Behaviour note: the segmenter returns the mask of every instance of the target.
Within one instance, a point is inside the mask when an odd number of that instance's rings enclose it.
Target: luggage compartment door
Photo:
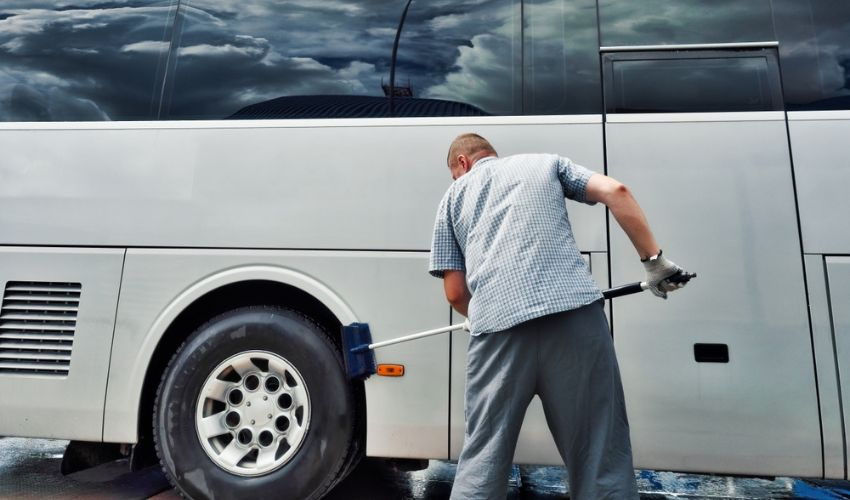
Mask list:
[[[822,476],[822,462],[817,395],[793,177],[775,48],[739,50],[619,50],[602,53],[606,112],[607,173],[629,186],[645,211],[664,255],[699,276],[684,290],[672,294],[666,302],[648,293],[613,301],[613,332],[627,398],[636,466],[640,468],[761,475]],[[642,280],[644,272],[634,248],[615,222],[611,220],[611,271],[613,284]]]

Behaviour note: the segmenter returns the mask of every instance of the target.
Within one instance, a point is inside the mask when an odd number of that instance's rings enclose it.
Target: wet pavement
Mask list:
[[[154,467],[136,472],[129,472],[126,460],[120,460],[66,476],[61,476],[60,467],[66,441],[11,438],[0,438],[0,499],[175,499],[180,498],[169,486],[161,471]],[[809,499],[813,500],[850,499],[850,481],[808,481],[792,478],[761,479],[725,477],[650,471],[637,471],[637,477],[642,499]],[[455,470],[454,463],[432,460],[428,469],[414,472],[398,471],[384,461],[369,459],[364,461],[327,498],[331,500],[440,500],[448,498]],[[564,483],[564,468],[522,466],[513,468],[508,499],[537,500],[569,497]]]

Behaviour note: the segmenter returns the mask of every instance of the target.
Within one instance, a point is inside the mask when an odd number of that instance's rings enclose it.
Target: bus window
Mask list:
[[[637,1],[599,0],[601,39],[603,46],[750,42],[775,40],[772,23],[770,0],[643,0]]]
[[[526,0],[523,4],[524,27],[523,32],[523,95],[523,114],[539,115],[552,114],[601,114],[600,76],[598,50],[598,37],[595,10],[595,0]]]
[[[633,52],[604,54],[603,60],[606,82],[605,91],[606,109],[608,113],[724,112],[731,111],[766,111],[783,109],[775,52],[771,50],[734,52],[709,51]]]
[[[777,37],[780,43],[779,50],[782,61],[782,72],[786,103],[789,110],[819,110],[850,109],[850,2],[842,0],[774,0]]]
[[[4,0],[0,9],[0,121],[73,121],[148,120],[156,117],[159,96],[157,92],[158,69],[167,52],[166,32],[175,10],[176,0],[135,1],[119,8],[107,3],[86,0],[75,2],[73,7],[59,7],[53,2],[35,2],[27,0]]]
[[[421,116],[521,114],[520,13],[518,0],[493,0],[465,4],[412,2],[402,29],[396,65],[394,89],[389,86],[393,44],[405,2],[382,0],[364,0],[357,2],[300,2],[284,3],[255,0],[229,4],[213,0],[190,0],[180,3],[181,30],[175,68],[171,74],[168,118],[177,119],[277,118],[337,118],[389,116],[389,96],[393,94],[394,108],[392,116]]]

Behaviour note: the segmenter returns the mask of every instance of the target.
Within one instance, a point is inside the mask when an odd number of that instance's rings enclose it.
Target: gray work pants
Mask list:
[[[633,467],[628,424],[619,372],[606,317],[600,301],[575,310],[549,315],[526,322],[501,332],[483,334],[471,338],[468,353],[465,405],[466,423],[465,442],[459,461],[451,496],[451,500],[488,499],[504,499],[517,439],[527,407],[535,393],[541,399],[549,428],[568,471],[571,498],[581,500],[613,499],[625,500],[638,498]]]

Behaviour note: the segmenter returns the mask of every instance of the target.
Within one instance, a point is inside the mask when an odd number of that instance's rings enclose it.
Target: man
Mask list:
[[[470,320],[470,327],[465,404],[466,430],[451,499],[500,499],[506,497],[507,479],[524,414],[534,394],[540,395],[547,422],[569,473],[571,499],[637,499],[628,426],[620,377],[602,299],[573,238],[563,197],[589,204],[604,203],[631,240],[645,266],[651,291],[660,298],[681,285],[666,280],[683,271],[663,256],[636,201],[623,184],[555,155],[521,155],[499,158],[489,141],[474,133],[458,136],[450,146],[447,162],[454,181],[438,206],[429,272],[444,279],[445,294],[452,307]]]

